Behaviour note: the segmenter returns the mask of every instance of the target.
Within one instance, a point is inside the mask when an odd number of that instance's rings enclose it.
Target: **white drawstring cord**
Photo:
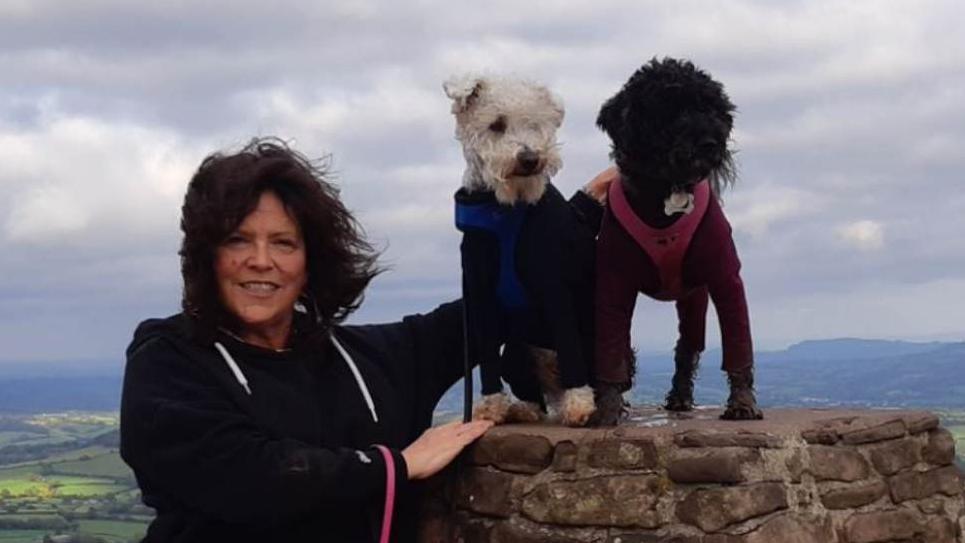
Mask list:
[[[332,333],[330,336],[331,341],[344,359],[348,365],[353,375],[370,411],[374,422],[378,422],[378,418],[372,398],[362,376],[352,358]]]
[[[356,381],[371,414],[374,422],[378,423],[379,419],[370,393],[364,380],[353,359],[332,333],[329,337],[335,347],[346,362]],[[219,342],[214,342],[214,346],[219,352],[233,374],[237,381],[244,389],[248,395],[252,394],[246,378],[238,365],[225,347]]]
[[[239,384],[244,388],[248,395],[252,395],[246,378],[233,358],[224,346],[219,342],[214,342],[214,346],[219,352],[234,375]]]

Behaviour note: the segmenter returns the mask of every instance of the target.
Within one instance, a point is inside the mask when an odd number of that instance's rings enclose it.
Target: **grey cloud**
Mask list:
[[[564,167],[555,182],[569,194],[607,164],[608,141],[593,125],[598,107],[650,56],[689,56],[724,82],[739,108],[736,137],[741,178],[724,200],[734,222],[759,343],[768,344],[824,333],[895,334],[903,323],[886,314],[903,303],[922,313],[913,333],[965,318],[959,307],[924,313],[924,301],[965,296],[964,200],[959,177],[965,163],[960,151],[965,138],[965,49],[956,27],[964,14],[958,3],[802,2],[546,2],[275,2],[136,3],[105,1],[70,3],[38,0],[0,7],[0,185],[0,250],[5,256],[5,284],[0,290],[0,340],[18,355],[74,356],[50,331],[60,326],[76,326],[61,336],[88,357],[120,352],[136,319],[177,310],[177,208],[186,178],[205,153],[238,145],[254,134],[279,134],[309,154],[330,153],[343,195],[394,268],[374,282],[365,306],[352,320],[386,320],[430,307],[458,293],[458,237],[449,218],[452,192],[460,182],[462,159],[441,81],[452,73],[484,70],[513,72],[546,82],[562,97],[568,110],[562,133]],[[23,209],[21,198],[39,183],[63,189],[87,215],[88,226],[15,240],[2,228]],[[673,330],[667,308],[642,301],[635,330],[643,345],[666,347]],[[862,251],[840,239],[839,227],[863,219],[882,224],[882,247]],[[50,127],[80,119],[99,137],[86,146]],[[755,204],[791,195],[791,204],[765,220],[748,215]],[[161,146],[170,154],[168,167],[144,168],[142,157]],[[847,314],[849,319],[827,317],[836,327],[812,323],[823,311]],[[875,291],[889,293],[887,305],[879,305]],[[836,311],[836,300],[847,300],[849,311]],[[116,160],[102,148],[117,147]]]

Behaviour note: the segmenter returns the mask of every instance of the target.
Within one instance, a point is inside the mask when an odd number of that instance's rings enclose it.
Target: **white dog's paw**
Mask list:
[[[588,386],[584,386],[578,388],[568,389],[564,392],[559,411],[561,417],[561,421],[564,425],[572,427],[578,427],[585,426],[589,419],[596,409],[594,399],[594,394],[592,388]]]
[[[481,399],[475,405],[473,411],[473,420],[490,420],[497,424],[501,424],[505,422],[512,402],[507,394],[503,393],[497,393],[495,394],[483,395]]]
[[[543,420],[544,415],[539,405],[532,402],[522,401],[518,401],[511,404],[507,413],[506,422],[521,423],[537,423]]]

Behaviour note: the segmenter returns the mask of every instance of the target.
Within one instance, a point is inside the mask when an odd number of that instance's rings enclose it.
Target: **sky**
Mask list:
[[[138,321],[177,312],[180,304],[179,211],[187,181],[202,159],[213,151],[236,149],[253,136],[278,136],[311,157],[330,156],[335,182],[390,270],[376,279],[352,322],[384,322],[431,308],[459,295],[459,236],[452,221],[452,194],[461,182],[464,163],[442,82],[453,75],[484,73],[524,77],[547,85],[562,99],[567,113],[559,135],[564,166],[553,181],[569,195],[609,164],[609,142],[593,123],[599,108],[637,68],[653,57],[686,57],[721,81],[738,109],[733,140],[740,178],[722,197],[741,258],[757,349],[778,349],[805,339],[845,337],[962,341],[965,337],[965,45],[960,31],[965,5],[956,0],[660,1],[506,1],[474,2],[422,0],[231,1],[2,0],[0,9],[0,363],[40,361],[119,361]],[[675,337],[673,305],[639,299],[632,339],[643,350],[668,351]],[[711,313],[709,346],[720,341]]]

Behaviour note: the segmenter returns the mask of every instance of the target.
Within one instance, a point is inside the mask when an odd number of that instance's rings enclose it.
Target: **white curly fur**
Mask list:
[[[452,111],[456,117],[456,137],[461,142],[467,165],[463,179],[464,186],[469,190],[492,190],[500,203],[511,205],[517,202],[535,203],[542,195],[549,180],[562,166],[556,135],[564,116],[562,101],[544,86],[521,79],[503,77],[466,75],[449,79],[443,86],[447,96],[453,100]],[[517,175],[517,155],[526,148],[539,155],[539,167],[530,175]],[[501,121],[505,128],[502,132],[491,129],[496,121]]]
[[[511,401],[508,395],[504,393],[483,395],[477,402],[473,410],[473,420],[490,420],[497,424],[501,424],[506,422],[507,414],[511,405]]]
[[[494,191],[497,201],[510,206],[518,202],[534,203],[541,198],[549,181],[562,167],[556,135],[564,117],[564,110],[561,100],[544,86],[524,79],[494,76],[465,75],[451,78],[442,85],[452,103],[452,112],[456,118],[456,137],[461,142],[467,165],[463,178],[463,186],[470,191]],[[595,409],[593,391],[587,386],[566,390],[561,387],[555,352],[532,348],[533,360],[550,409],[568,426],[584,426]],[[473,418],[491,420],[498,424],[506,422],[539,422],[544,415],[536,403],[516,401],[504,393],[483,396],[474,407]],[[524,150],[535,152],[539,158],[539,165],[531,175],[517,175],[517,156]],[[493,130],[495,122],[502,124],[503,130]]]
[[[596,410],[593,391],[591,387],[587,386],[577,388],[567,389],[564,393],[558,408],[562,423],[567,426],[577,427],[586,425],[590,417]]]
[[[483,396],[474,406],[473,413],[473,420],[490,420],[497,424],[508,423],[535,423],[543,420],[543,414],[538,404],[531,402],[520,401],[505,393],[498,393]]]

